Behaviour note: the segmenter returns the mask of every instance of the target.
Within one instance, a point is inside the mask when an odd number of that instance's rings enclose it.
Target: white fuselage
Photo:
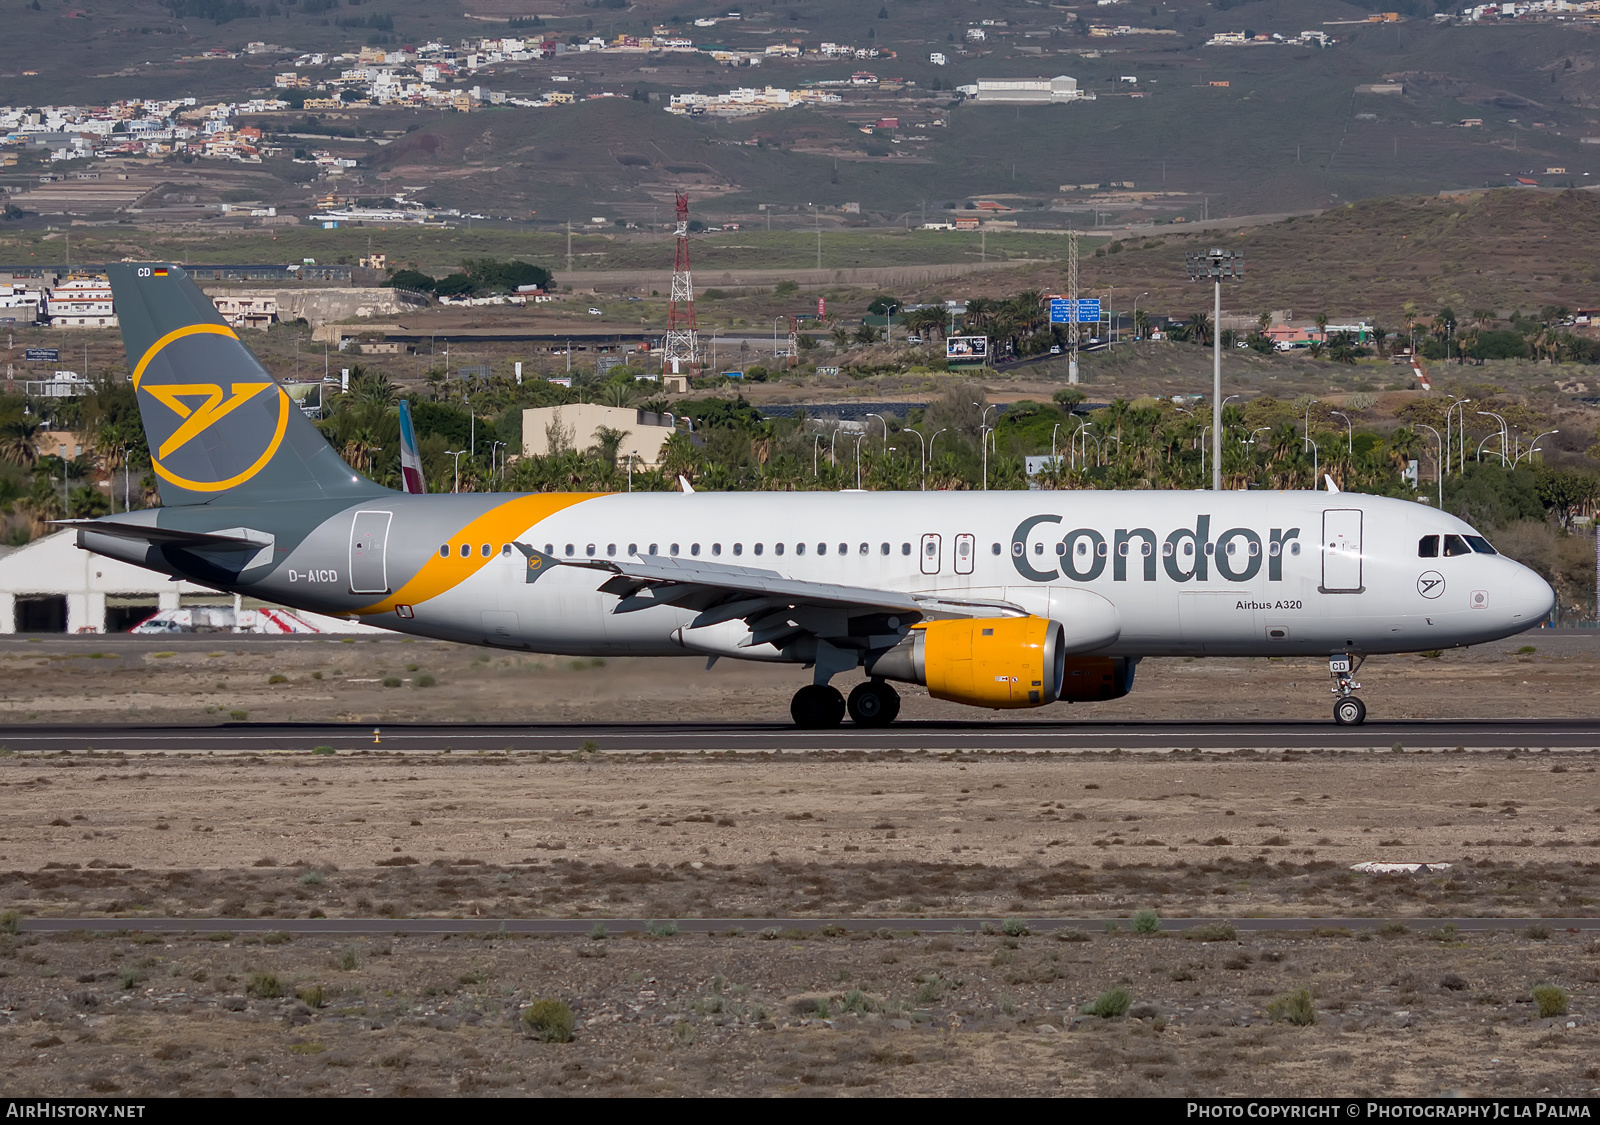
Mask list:
[[[1094,651],[1108,655],[1266,655],[1405,652],[1474,644],[1514,634],[1537,624],[1552,608],[1552,590],[1537,574],[1504,556],[1482,553],[1419,555],[1423,537],[1476,536],[1468,524],[1419,503],[1347,493],[1301,492],[934,492],[624,494],[589,498],[548,516],[515,537],[562,561],[655,555],[758,568],[797,580],[1013,603],[1037,615],[1061,617],[1072,636],[1070,590],[1089,591],[1113,605],[1120,632]],[[598,591],[604,572],[559,565],[530,584],[522,555],[496,541],[486,564],[399,619],[391,612],[363,617],[387,628],[463,641],[578,655],[681,655],[694,611],[662,606],[618,614],[618,597]],[[775,652],[740,647],[731,633],[689,648],[723,655],[776,660]],[[408,534],[444,536],[447,532],[408,526],[405,498],[397,498],[389,549]]]

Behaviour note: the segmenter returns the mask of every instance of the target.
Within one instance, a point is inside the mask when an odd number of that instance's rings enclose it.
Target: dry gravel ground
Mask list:
[[[0,1050],[6,1095],[785,1094],[1345,1095],[1594,1095],[1600,1092],[1600,1045],[1586,1005],[1595,988],[1597,944],[1576,934],[1506,931],[1493,934],[1394,932],[1384,936],[1252,934],[1240,940],[1192,941],[1164,935],[1080,934],[1075,942],[1045,936],[785,933],[589,939],[456,939],[158,938],[135,934],[2,939]],[[518,1014],[534,999],[564,1000],[575,1016],[574,1041],[548,1044],[530,1036]],[[1541,1019],[1528,999],[1533,984],[1564,981],[1579,995],[1567,1015]],[[1264,1015],[1275,997],[1307,988],[1317,1022],[1298,1027]],[[1126,1017],[1103,1019],[1078,1014],[1080,1005],[1120,985],[1133,999]]]
[[[606,755],[573,755],[75,756],[0,753],[0,911],[128,918],[129,933],[0,937],[0,1094],[786,1093],[1385,1094],[1600,1094],[1594,1025],[1600,942],[1528,920],[1600,912],[1600,757],[1584,752],[1369,753]],[[622,661],[591,666],[394,640],[266,645],[218,639],[156,647],[108,637],[101,652],[77,643],[9,641],[0,649],[8,713],[46,718],[216,721],[204,708],[267,710],[276,719],[778,717],[795,672]],[[134,932],[140,914],[269,918],[390,915],[651,917],[917,914],[1120,918],[1121,932],[1083,937],[796,932],[587,938],[159,938]],[[1589,638],[1537,637],[1527,659],[1512,645],[1369,664],[1367,699],[1385,714],[1588,715],[1598,647]],[[1157,661],[1132,700],[1068,713],[1173,719],[1188,714],[1322,714],[1326,677],[1312,662]],[[1145,907],[1171,917],[1354,915],[1405,921],[1388,933],[1254,933],[1212,942],[1128,933],[1128,918]],[[573,1043],[542,1043],[527,1035],[518,1014],[535,998],[564,999],[576,1015]],[[1363,859],[1422,859],[1455,865],[1421,877],[1359,877],[1348,866]],[[1306,987],[1318,1014],[1309,1028],[1268,1019],[1274,997]],[[1132,996],[1129,1016],[1084,1018],[1078,1007],[1121,983]],[[1547,981],[1571,993],[1567,1015],[1541,1019],[1529,995]],[[1439,918],[1504,915],[1503,931],[1452,935]],[[924,697],[907,700],[912,716],[946,715]]]
[[[504,722],[701,720],[788,721],[789,698],[810,676],[799,668],[722,660],[708,672],[703,658],[583,659],[512,653],[401,637],[290,640],[219,635],[174,638],[0,638],[0,722],[136,721],[158,723],[213,723],[237,713],[277,721],[403,722],[408,721]],[[1579,717],[1594,714],[1593,685],[1600,680],[1600,635],[1533,633],[1501,642],[1429,656],[1372,657],[1360,672],[1372,718]],[[1002,713],[1008,721],[1116,720],[1213,718],[1328,719],[1333,704],[1325,661],[1306,658],[1147,659],[1139,667],[1133,693],[1122,700]],[[933,699],[922,689],[902,685],[906,719],[981,721],[995,714]],[[855,676],[835,679],[847,692]]]

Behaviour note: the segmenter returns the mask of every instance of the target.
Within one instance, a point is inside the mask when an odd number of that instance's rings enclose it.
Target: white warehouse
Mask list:
[[[1048,104],[1080,100],[1088,96],[1080,92],[1076,78],[1063,75],[1048,79],[980,79],[975,87],[961,87],[971,100],[981,103],[1028,104]]]

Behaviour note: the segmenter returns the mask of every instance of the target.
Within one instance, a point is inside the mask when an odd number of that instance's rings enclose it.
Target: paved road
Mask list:
[[[1259,722],[1046,722],[1042,721],[908,722],[875,731],[846,725],[831,731],[801,731],[784,724],[714,723],[480,725],[231,723],[211,726],[151,726],[112,724],[0,726],[0,748],[18,751],[165,753],[304,753],[325,745],[339,752],[428,753],[490,751],[568,753],[592,741],[602,753],[885,751],[890,750],[1046,752],[1102,751],[1165,752],[1175,749],[1231,750],[1404,749],[1531,750],[1590,750],[1600,748],[1600,719],[1555,720],[1413,720],[1369,723],[1357,728],[1337,727],[1331,721]]]
[[[609,933],[645,932],[652,923],[640,918],[398,918],[248,919],[212,918],[22,918],[19,923],[22,933],[56,933],[80,930],[186,933],[252,933],[281,932],[306,936],[324,934],[412,935],[490,933],[561,935],[588,935],[598,923]],[[794,917],[786,918],[718,918],[673,920],[679,933],[721,933],[738,928],[751,935],[767,929],[813,931],[829,926],[851,931],[884,929],[925,933],[975,931],[985,924],[1001,926],[1001,918],[969,917]],[[1163,929],[1180,931],[1225,920],[1241,931],[1365,930],[1384,925],[1392,918],[1312,918],[1235,919],[1211,918],[1162,919]],[[1535,922],[1553,930],[1600,931],[1600,917],[1580,918],[1475,917],[1471,918],[1404,918],[1404,923],[1415,929],[1437,929],[1452,925],[1461,930],[1521,929]],[[1128,918],[1024,918],[1029,930],[1043,932],[1066,929],[1103,932],[1113,920],[1124,930],[1132,927]]]

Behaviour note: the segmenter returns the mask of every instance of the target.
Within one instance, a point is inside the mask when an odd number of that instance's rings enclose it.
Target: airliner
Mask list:
[[[163,507],[69,523],[81,548],[206,586],[420,636],[513,650],[582,656],[698,656],[795,664],[811,671],[790,705],[798,727],[885,726],[900,713],[896,683],[923,685],[933,697],[984,709],[1012,709],[1122,698],[1131,690],[1139,661],[1156,656],[1291,656],[1327,659],[1337,724],[1365,720],[1356,674],[1367,655],[1460,647],[1504,638],[1539,624],[1553,608],[1553,590],[1537,573],[1501,555],[1467,523],[1417,502],[1334,491],[1175,491],[720,493],[543,494],[425,494],[413,436],[407,443],[403,493],[377,485],[344,462],[177,265],[122,263],[108,269]],[[846,698],[832,681],[864,672]]]

